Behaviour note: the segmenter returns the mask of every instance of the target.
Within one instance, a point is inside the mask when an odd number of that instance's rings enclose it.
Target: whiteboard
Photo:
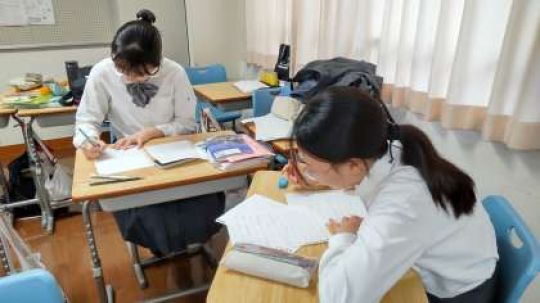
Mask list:
[[[17,27],[0,26],[0,49],[9,49],[32,48],[55,46],[75,46],[98,45],[110,44],[116,27],[114,1],[106,0],[52,0],[54,11],[54,24],[46,25],[32,25]]]

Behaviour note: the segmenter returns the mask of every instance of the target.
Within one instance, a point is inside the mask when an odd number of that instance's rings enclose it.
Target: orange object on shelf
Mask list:
[[[39,88],[38,91],[40,95],[46,95],[51,94],[51,91],[47,86],[43,86]]]

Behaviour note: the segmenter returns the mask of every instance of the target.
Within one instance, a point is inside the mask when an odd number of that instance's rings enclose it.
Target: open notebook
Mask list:
[[[153,145],[145,148],[146,153],[150,156],[156,165],[160,167],[169,167],[179,165],[188,162],[200,159],[205,159],[204,155],[200,151],[192,142],[184,140],[185,141],[180,141],[162,144]]]
[[[192,143],[184,140],[168,143],[152,145],[142,149],[133,148],[126,150],[115,150],[110,148],[106,149],[102,157],[95,161],[96,170],[99,175],[110,175],[132,170],[140,169],[153,166],[157,166],[162,168],[166,168],[182,164],[191,161],[199,159],[205,159],[205,155]]]

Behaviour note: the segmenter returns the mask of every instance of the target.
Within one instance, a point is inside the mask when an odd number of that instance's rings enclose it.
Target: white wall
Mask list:
[[[217,63],[225,65],[230,79],[238,79],[243,78],[244,72],[245,35],[244,0],[186,0],[186,5],[187,13],[191,62],[192,66],[199,66]]]
[[[36,72],[55,77],[65,77],[64,61],[69,60],[77,60],[82,65],[91,65],[108,56],[110,51],[108,46],[97,47],[47,50],[26,50],[0,51],[0,65],[2,69],[0,76],[0,91],[5,91],[9,79],[22,76],[27,72]],[[162,33],[164,55],[184,65],[189,64],[189,55],[187,45],[187,35],[183,0],[154,0],[150,1],[136,0],[115,0],[117,4],[113,7],[117,16],[119,25],[127,21],[135,19],[136,12],[141,8],[147,8],[153,11],[156,15],[157,20],[156,25]],[[15,144],[19,144],[23,142],[20,130],[12,127],[13,123],[8,127],[0,131],[0,146]],[[72,135],[73,127],[67,126],[42,129],[37,126],[36,131],[44,139],[67,137]]]
[[[117,12],[119,24],[135,19],[136,12],[143,8],[151,10],[156,16],[156,22],[155,24],[160,31],[162,36],[163,50],[163,55],[183,65],[189,65],[189,54],[187,42],[187,23],[185,19],[184,0],[115,0],[117,4]]]
[[[440,153],[471,175],[476,182],[479,198],[487,195],[496,194],[505,196],[522,216],[537,238],[540,239],[540,151],[521,152],[509,149],[502,144],[485,141],[480,136],[478,132],[470,131],[447,130],[441,127],[439,123],[435,123],[423,121],[413,114],[402,110],[393,112],[396,119],[402,123],[409,123],[417,126],[427,133]],[[522,301],[525,303],[540,302],[540,278],[537,278],[527,291]]]

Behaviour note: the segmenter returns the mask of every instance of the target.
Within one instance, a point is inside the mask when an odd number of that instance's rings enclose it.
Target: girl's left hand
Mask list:
[[[330,233],[333,235],[340,233],[349,233],[356,234],[360,226],[363,219],[357,216],[348,216],[342,218],[340,222],[339,222],[331,218],[326,225]]]
[[[165,136],[162,132],[156,128],[148,128],[131,135],[118,140],[113,146],[114,149],[118,149],[125,150],[130,148],[135,145],[138,148],[142,148],[145,143],[150,140],[156,138]]]

